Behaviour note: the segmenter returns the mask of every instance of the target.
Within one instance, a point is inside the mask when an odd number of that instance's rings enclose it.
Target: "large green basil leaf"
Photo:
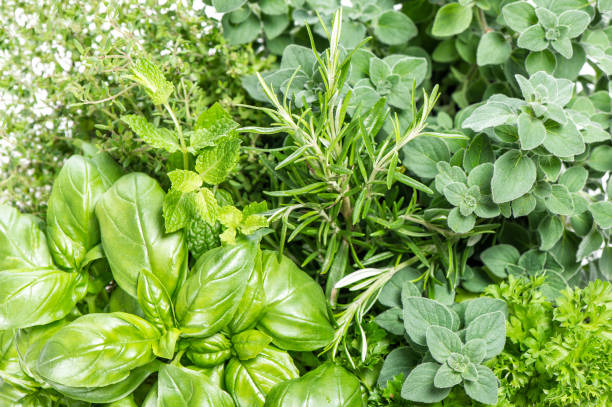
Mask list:
[[[241,360],[248,360],[254,358],[261,353],[263,349],[269,345],[272,340],[273,339],[266,334],[257,330],[247,330],[233,336],[231,340],[236,357]]]
[[[187,250],[182,233],[165,234],[162,213],[164,192],[154,179],[142,173],[132,173],[122,177],[102,196],[96,207],[96,214],[99,220],[104,251],[112,270],[113,275],[118,285],[132,296],[137,297],[137,281],[140,270],[147,270],[163,282],[169,294],[173,295],[178,283],[184,278],[187,255]]]
[[[204,368],[214,367],[228,360],[232,355],[232,345],[229,339],[221,333],[219,333],[204,339],[197,338],[189,341],[189,346],[186,355],[196,366]]]
[[[261,253],[256,258],[255,265],[251,271],[248,281],[245,293],[242,298],[236,312],[227,327],[229,332],[235,334],[253,328],[256,324],[264,309],[265,296],[263,287]]]
[[[205,375],[193,370],[171,365],[164,365],[159,373],[158,390],[158,407],[234,407],[231,397],[224,391],[220,388],[214,385]]]
[[[71,322],[68,318],[65,318],[46,325],[30,327],[31,328],[20,329],[16,332],[15,339],[16,348],[19,356],[19,362],[23,370],[31,377],[40,382],[44,381],[37,371],[37,364],[40,353],[47,342],[59,329]]]
[[[345,369],[332,363],[328,362],[300,378],[279,384],[272,389],[266,400],[265,407],[365,407],[366,403],[362,394],[359,380]]]
[[[125,379],[116,383],[100,387],[71,387],[52,382],[47,382],[57,391],[73,399],[93,403],[111,403],[122,399],[130,395],[153,373],[159,370],[162,363],[156,360],[131,371]]]
[[[108,188],[96,166],[88,159],[82,156],[74,155],[66,162],[55,180],[48,204],[47,219],[47,236],[49,240],[49,248],[56,264],[63,268],[70,269],[78,269],[89,250],[99,243],[100,239],[99,227],[94,211],[97,201]]]
[[[310,351],[327,345],[333,337],[334,331],[329,319],[325,296],[320,286],[288,258],[283,256],[279,262],[277,252],[265,251],[263,255],[263,269],[264,291],[266,300],[265,311],[258,325],[259,329],[271,336],[274,344],[283,349],[299,351]]]
[[[268,393],[276,384],[299,377],[299,373],[293,362],[292,358],[288,353],[276,349],[272,347],[267,347],[255,358],[244,361],[234,358],[229,361],[226,368],[225,377],[226,388],[232,396],[237,407],[258,407],[263,406]]]
[[[158,407],[158,385],[156,381],[147,394],[143,402],[141,407]]]
[[[38,225],[37,219],[30,215],[21,214],[16,209],[0,203],[0,270],[23,268],[52,267],[53,263],[48,249],[45,235]]]
[[[24,388],[35,388],[39,386],[35,381],[31,379],[21,366],[17,349],[15,342],[15,331],[0,331],[0,382],[5,382]]]
[[[70,273],[51,268],[42,268],[38,269],[20,269],[0,271],[0,330],[30,327],[36,325],[43,325],[61,319],[73,309],[76,303],[84,297],[87,291],[87,277],[79,273]]]
[[[6,381],[0,380],[0,405],[5,406],[15,406],[19,400],[20,400],[24,397],[26,397],[29,392],[29,390],[17,387]]]
[[[203,254],[196,263],[192,273],[178,292],[175,310],[183,336],[210,336],[225,327],[231,320],[245,292],[249,276],[253,268],[258,249],[258,241],[254,239],[243,239],[232,245],[215,248]]]
[[[151,347],[160,339],[160,332],[152,325],[140,317],[125,313],[112,313],[108,314],[89,314],[81,317],[63,327],[48,340],[39,357],[37,369],[42,377],[57,384],[74,387],[101,387],[120,382],[128,377],[131,370],[150,362],[155,358]]]
[[[152,323],[161,330],[168,330],[175,327],[173,305],[171,299],[163,283],[154,275],[147,270],[142,270],[138,277],[137,290],[137,296],[138,302],[147,320]]]

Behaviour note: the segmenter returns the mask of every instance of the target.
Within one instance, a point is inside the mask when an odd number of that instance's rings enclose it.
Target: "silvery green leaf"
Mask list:
[[[448,162],[444,161],[439,161],[436,166],[438,173],[435,178],[435,186],[438,191],[442,194],[444,193],[444,188],[448,185],[454,182],[465,183],[467,180],[465,172],[460,167],[456,166],[451,166]]]
[[[497,397],[498,383],[498,379],[488,367],[477,364],[476,368],[478,373],[478,377],[476,381],[472,381],[466,380],[464,383],[465,390],[468,396],[477,401],[486,404],[493,405],[497,404],[498,396]]]
[[[492,246],[483,251],[480,256],[482,261],[492,274],[499,278],[504,278],[507,276],[506,267],[511,264],[517,264],[520,254],[517,249],[510,245],[506,244],[502,244],[498,245]]]
[[[548,46],[548,42],[545,37],[545,33],[543,28],[537,24],[531,26],[521,33],[518,39],[517,44],[520,48],[524,48],[533,51],[541,51],[545,50]]]
[[[449,213],[447,220],[449,227],[456,233],[461,233],[459,234],[467,233],[472,230],[475,225],[476,219],[473,214],[463,215],[458,207],[454,207]]]
[[[494,165],[494,170],[491,184],[493,201],[498,204],[511,201],[529,192],[535,182],[537,173],[535,164],[531,158],[525,154],[517,150],[509,150],[497,159]]]
[[[378,385],[384,388],[389,380],[391,380],[398,375],[403,374],[405,378],[413,368],[418,364],[421,359],[421,355],[408,346],[402,346],[392,350],[386,357],[378,377]]]
[[[434,378],[434,386],[441,389],[446,388],[450,388],[458,384],[462,381],[462,377],[461,373],[456,372],[447,365],[443,364],[438,370]]]
[[[551,212],[555,214],[564,215],[572,215],[575,209],[572,196],[566,186],[560,184],[552,185],[552,190],[550,196],[545,199],[545,204],[547,209]]]
[[[591,17],[586,12],[579,10],[567,10],[559,15],[558,23],[560,25],[568,27],[568,38],[573,38],[577,37],[585,31],[591,21]]]
[[[452,352],[453,353],[461,353],[462,347],[462,343],[458,335],[449,329],[442,326],[428,326],[426,333],[426,340],[429,351],[434,359],[438,362],[444,364]]]
[[[502,14],[506,25],[515,31],[522,32],[537,22],[537,17],[534,8],[531,4],[521,1],[517,1],[506,5],[502,9]]]
[[[410,281],[417,279],[420,275],[418,271],[409,267],[407,267],[396,272],[393,276],[383,287],[378,297],[378,301],[382,304],[388,307],[396,307],[401,308],[402,305],[401,300],[401,294],[403,289],[410,290],[412,296],[420,296],[420,290],[416,287],[403,288],[407,285],[410,286]]]
[[[426,332],[428,327],[433,326],[442,326],[452,330],[458,329],[459,325],[459,319],[445,306],[433,300],[421,297],[415,297],[402,295],[402,299],[404,315],[404,325],[409,336],[414,342],[422,346],[426,345]]]
[[[379,15],[376,19],[374,25],[374,34],[378,40],[385,44],[392,45],[398,45],[406,42],[417,35],[417,28],[410,18],[406,14],[393,10],[389,10]]]
[[[487,348],[485,339],[476,338],[469,341],[465,344],[463,346],[461,353],[469,359],[472,363],[477,364],[481,363],[485,359]]]
[[[539,24],[543,27],[547,29],[551,29],[556,28],[559,24],[557,16],[552,12],[545,8],[541,7],[537,7],[535,10],[536,16],[537,14]]]
[[[403,335],[405,331],[403,320],[403,312],[401,308],[394,307],[387,310],[377,315],[374,319],[377,324],[382,328],[391,333],[399,336]]]
[[[475,299],[467,301],[467,304],[465,310],[465,326],[469,325],[474,319],[481,315],[488,313],[497,311],[501,311],[506,316],[508,315],[508,311],[506,302],[502,300],[486,297],[480,297]]]
[[[442,400],[447,397],[451,389],[449,388],[441,389],[434,386],[434,379],[441,365],[433,362],[428,362],[419,365],[410,372],[402,387],[401,394],[402,398],[412,401],[426,403],[434,403]]]
[[[475,131],[479,132],[485,129],[512,123],[518,115],[516,113],[512,108],[507,105],[502,103],[489,101],[485,104],[475,109],[472,113],[462,124],[463,128],[469,128]]]
[[[591,204],[589,208],[593,216],[594,221],[600,228],[604,229],[608,229],[612,227],[612,202],[608,201],[602,201]]]
[[[481,315],[473,320],[466,328],[466,343],[473,339],[484,339],[486,342],[486,359],[490,359],[500,353],[504,347],[506,334],[505,325],[505,319],[504,314],[500,311],[496,311]]]
[[[470,381],[476,381],[478,378],[478,372],[477,367],[478,366],[473,363],[469,363],[464,372],[461,373],[461,377],[465,380]]]
[[[567,59],[572,58],[573,53],[573,49],[572,44],[570,39],[566,37],[561,37],[560,39],[552,41],[551,46],[564,57]]]
[[[517,124],[519,137],[521,144],[521,148],[524,150],[528,150],[533,149],[542,144],[546,136],[546,129],[542,121],[532,117],[527,113],[524,112],[519,115]]]

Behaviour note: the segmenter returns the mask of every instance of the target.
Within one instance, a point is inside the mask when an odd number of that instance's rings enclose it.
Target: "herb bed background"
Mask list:
[[[336,406],[472,405],[606,405],[610,402],[612,274],[611,133],[611,2],[582,0],[353,1],[340,8],[340,2],[215,0],[210,2],[128,2],[116,9],[105,1],[90,2],[85,16],[77,4],[2,3],[0,12],[8,23],[2,42],[2,138],[0,200],[46,220],[46,225],[3,204],[0,213],[1,399],[9,405],[265,405],[321,405],[330,394]],[[97,356],[119,373],[103,383],[83,371],[68,379],[57,359],[74,358],[89,366],[87,353],[65,354],[72,329],[83,333],[113,323],[126,327],[103,334],[110,349],[115,338],[146,338],[139,358]],[[165,254],[135,271],[112,244],[117,215],[125,225],[142,216],[149,231],[133,246],[162,245]],[[206,293],[216,283],[233,301],[220,307]],[[146,214],[114,208],[121,201],[142,199]],[[245,258],[237,269],[219,253],[243,250]],[[288,277],[308,288],[290,293],[281,288]],[[273,298],[281,293],[298,308],[283,308]],[[39,306],[25,318],[22,301]],[[20,287],[39,281],[26,297]],[[301,324],[299,307],[312,311]],[[320,384],[332,376],[339,380],[327,388]],[[305,321],[319,327],[311,333]]]

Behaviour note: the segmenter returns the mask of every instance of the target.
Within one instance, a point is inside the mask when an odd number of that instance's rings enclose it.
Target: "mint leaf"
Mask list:
[[[240,149],[240,141],[236,138],[224,138],[219,141],[217,146],[210,148],[206,148],[197,158],[195,168],[206,183],[215,185],[223,182],[229,173],[237,163]]]
[[[190,192],[194,191],[199,188],[202,184],[202,180],[198,174],[192,171],[178,169],[172,171],[167,174],[171,182],[172,189],[177,190],[183,192]]]
[[[157,66],[147,59],[139,59],[133,67],[132,70],[133,75],[132,79],[144,87],[146,92],[149,96],[154,104],[158,105],[167,103],[169,97],[174,90],[173,84],[167,81],[161,71]]]
[[[164,128],[159,128],[148,122],[144,117],[136,115],[125,115],[120,118],[125,122],[136,135],[152,147],[159,148],[171,153],[180,150],[180,146],[175,132]]]

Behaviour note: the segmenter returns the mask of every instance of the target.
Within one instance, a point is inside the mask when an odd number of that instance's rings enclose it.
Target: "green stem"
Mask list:
[[[168,112],[172,119],[176,128],[179,140],[181,150],[183,157],[183,170],[189,170],[189,162],[187,149],[184,137],[182,131],[181,127],[172,109],[168,103],[165,103],[164,106]]]

